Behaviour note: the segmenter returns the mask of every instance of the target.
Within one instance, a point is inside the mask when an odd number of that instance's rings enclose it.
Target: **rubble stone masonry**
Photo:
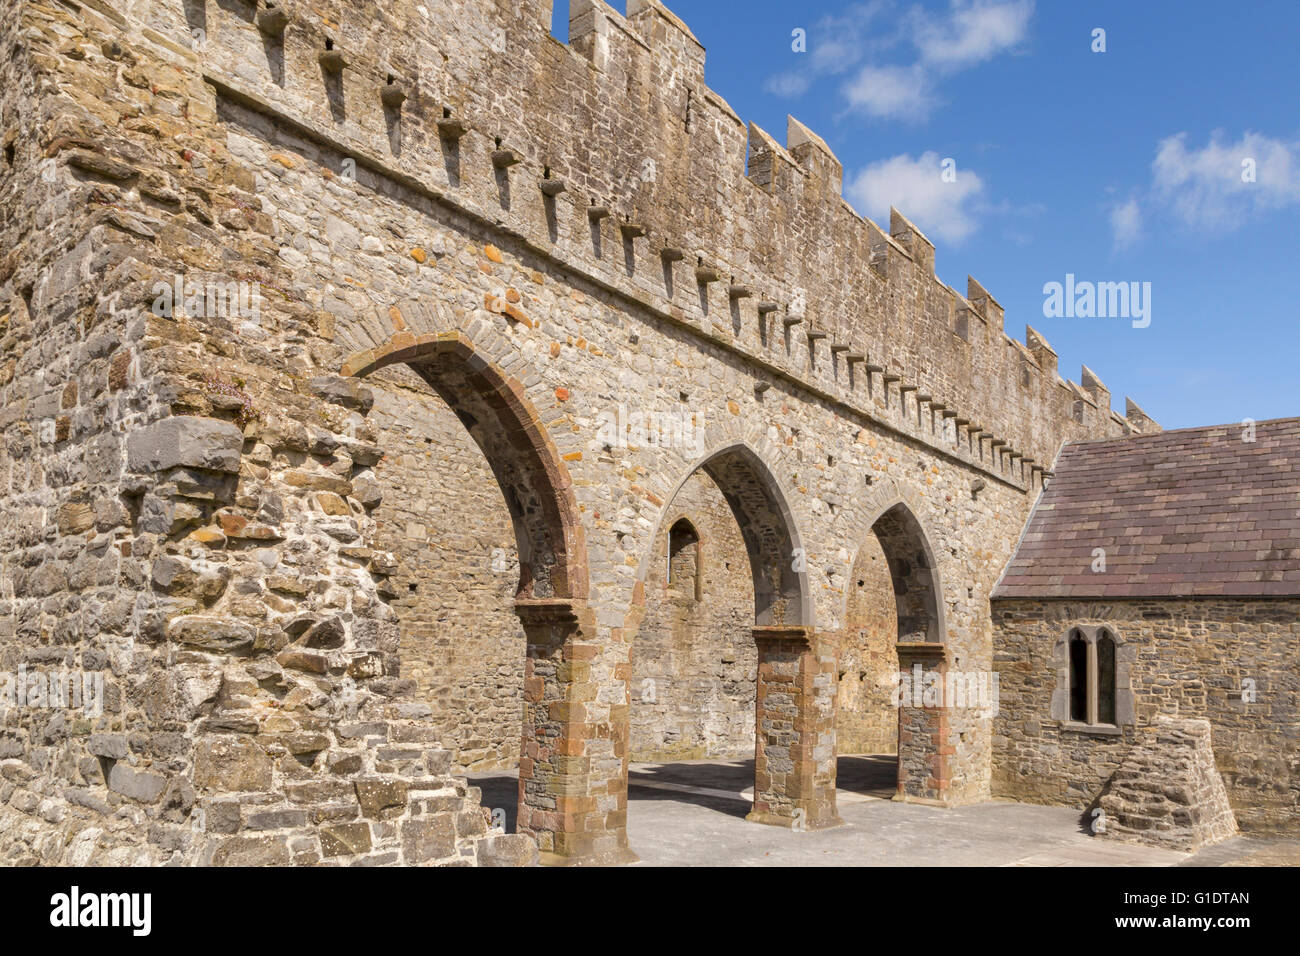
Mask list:
[[[626,17],[597,0],[574,0],[568,45],[550,36],[550,0],[278,3],[201,0],[15,0],[0,8],[0,421],[0,669],[97,673],[105,685],[101,713],[22,703],[0,718],[0,860],[53,863],[502,863],[614,861],[631,858],[626,836],[627,760],[638,748],[707,753],[750,734],[688,713],[669,737],[633,699],[640,673],[671,633],[672,600],[657,590],[666,529],[708,477],[716,491],[699,529],[749,570],[748,589],[729,584],[706,545],[705,587],[725,590],[696,624],[736,651],[667,682],[693,681],[747,706],[752,669],[760,750],[755,818],[773,824],[834,825],[835,683],[863,618],[848,600],[874,529],[894,587],[896,635],[946,667],[987,671],[994,661],[988,599],[1062,442],[1151,428],[1139,409],[1122,419],[1096,376],[1063,382],[1051,347],[1031,330],[1024,345],[1004,334],[1002,307],[972,278],[964,296],[935,279],[933,245],[900,213],[882,230],[841,199],[841,165],[817,136],[792,120],[784,146],[739,118],[703,81],[704,51],[684,24],[654,0],[630,0]],[[988,717],[904,712],[903,790],[916,798],[956,804],[989,796],[995,732]],[[521,834],[494,835],[458,769],[519,764]],[[610,434],[601,425],[617,406],[700,423],[698,450]],[[1268,759],[1215,728],[1215,745]],[[711,523],[725,500],[732,531]]]
[[[994,655],[1003,700],[993,730],[993,795],[1027,801],[1089,807],[1158,715],[1208,720],[1213,756],[1238,823],[1244,830],[1295,830],[1300,814],[1300,675],[1294,665],[1300,652],[1300,602],[1282,599],[1197,598],[1090,602],[1001,600],[994,602]],[[1117,638],[1117,683],[1133,697],[1129,714],[1121,706],[1115,731],[1072,728],[1053,716],[1052,697],[1061,685],[1053,653],[1073,627],[1105,625]]]

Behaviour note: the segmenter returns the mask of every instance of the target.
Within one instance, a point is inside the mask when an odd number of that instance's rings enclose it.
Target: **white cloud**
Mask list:
[[[984,183],[974,172],[958,169],[954,182],[944,182],[941,156],[929,150],[917,158],[903,154],[870,165],[851,178],[845,191],[850,203],[877,222],[888,223],[890,205],[896,207],[932,238],[958,243],[975,231],[977,206],[984,190]]]
[[[948,12],[937,16],[914,6],[905,20],[904,32],[915,50],[914,62],[908,65],[883,66],[868,61],[842,88],[850,110],[880,118],[923,119],[939,102],[936,87],[937,78],[975,66],[1019,45],[1027,36],[1029,23],[1034,11],[1034,0],[950,0]]]
[[[967,68],[986,61],[1024,42],[1034,10],[1034,0],[952,0],[948,17],[944,19],[917,20],[915,40],[923,61],[941,71],[950,72]]]
[[[853,4],[841,14],[823,17],[812,26],[806,37],[806,52],[797,55],[798,67],[770,76],[764,85],[768,92],[787,98],[795,98],[807,91],[818,77],[825,75],[838,75],[850,70],[872,51],[886,48],[897,42],[896,37],[872,34],[871,29],[886,11],[889,5],[885,0],[870,0],[870,2]]]
[[[915,5],[900,15],[888,0],[853,4],[841,15],[825,17],[809,30],[807,51],[797,68],[770,76],[764,86],[768,92],[791,99],[804,95],[820,77],[855,72],[840,88],[850,110],[878,118],[923,119],[938,102],[935,79],[980,64],[1024,42],[1034,10],[1034,0],[949,0],[948,10],[935,14]],[[880,62],[880,56],[892,51],[897,54],[893,63]]]
[[[1237,142],[1225,142],[1222,131],[1215,131],[1204,148],[1187,148],[1187,133],[1169,137],[1160,143],[1152,166],[1154,195],[1190,226],[1230,228],[1240,225],[1249,215],[1274,211],[1300,202],[1300,144],[1285,142],[1247,131]]]
[[[844,85],[843,91],[850,108],[880,118],[920,119],[927,114],[933,101],[933,93],[923,72],[917,67],[884,67],[866,66],[851,80]]]
[[[1116,249],[1124,248],[1134,243],[1141,235],[1142,218],[1140,206],[1136,198],[1131,198],[1125,202],[1113,205],[1110,214],[1110,222],[1114,238],[1114,244]]]

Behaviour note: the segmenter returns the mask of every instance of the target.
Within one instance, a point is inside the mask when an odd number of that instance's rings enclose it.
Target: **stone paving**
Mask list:
[[[840,756],[838,810],[846,825],[835,829],[800,833],[746,822],[752,796],[753,760],[632,764],[629,775],[629,841],[643,866],[712,866],[1201,866],[1300,865],[1300,842],[1242,836],[1194,855],[1139,845],[1097,841],[1087,832],[1076,809],[993,801],[948,810],[891,801],[894,757]],[[483,788],[483,806],[505,809],[508,829],[513,827],[516,778],[509,772],[471,775],[471,784]]]

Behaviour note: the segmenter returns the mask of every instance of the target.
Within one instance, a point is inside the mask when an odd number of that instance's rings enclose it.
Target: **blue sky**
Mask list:
[[[1058,351],[1062,376],[1078,380],[1080,362],[1092,368],[1110,389],[1118,410],[1128,394],[1166,428],[1300,415],[1300,64],[1300,2],[1275,0],[1232,4],[1177,0],[1062,2],[1058,0],[752,0],[743,4],[710,0],[676,0],[666,5],[687,22],[708,51],[706,80],[740,114],[782,139],[789,112],[824,137],[845,167],[845,195],[857,209],[885,226],[891,201],[935,242],[938,276],[963,293],[969,272],[1007,308],[1007,332],[1019,339],[1029,323]],[[1070,273],[1079,281],[1150,283],[1150,325],[1136,329],[1130,319],[1044,317],[1044,285]],[[1092,52],[1097,28],[1105,30],[1105,52]],[[794,52],[796,29],[806,31],[806,52]],[[941,176],[944,159],[954,160],[956,178]],[[567,21],[567,2],[556,0],[557,21]]]

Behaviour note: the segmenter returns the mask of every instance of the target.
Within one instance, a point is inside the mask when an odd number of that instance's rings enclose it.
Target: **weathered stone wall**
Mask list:
[[[65,664],[105,673],[104,715],[84,721],[29,708],[4,716],[5,853],[22,859],[450,861],[482,859],[475,794],[448,775],[453,762],[507,760],[506,728],[517,624],[493,620],[500,586],[477,570],[468,603],[420,589],[448,584],[481,541],[506,549],[529,648],[522,678],[526,823],[549,853],[609,853],[624,846],[632,654],[656,543],[676,490],[702,466],[737,510],[751,568],[755,618],[772,629],[772,687],[792,679],[815,716],[772,744],[807,783],[831,779],[825,679],[844,628],[851,564],[883,511],[900,508],[912,517],[895,555],[934,586],[929,629],[955,667],[991,667],[988,595],[1020,532],[1039,471],[1064,440],[1125,432],[1099,382],[1081,390],[1056,378],[1054,353],[1033,334],[1023,347],[1002,333],[1002,308],[972,279],[967,300],[933,279],[933,247],[900,215],[887,233],[855,216],[839,198],[839,165],[815,137],[792,125],[788,153],[758,131],[745,177],[745,127],[703,83],[703,50],[659,4],[634,0],[626,20],[602,4],[577,2],[569,46],[548,36],[549,3],[463,2],[447,17],[405,2],[294,4],[281,31],[249,7],[198,0],[19,2],[4,8],[5,268],[0,272],[5,422],[0,652],[7,667]],[[427,405],[415,383],[356,382],[389,362],[408,362],[472,437],[501,492],[516,546],[510,553],[496,507],[420,505],[437,488],[486,504],[463,439],[436,425],[450,474],[413,486],[417,438]],[[990,721],[954,712],[927,745],[954,749],[934,785],[950,803],[988,795]],[[601,423],[616,406],[700,421],[700,454],[609,437]],[[252,285],[252,309],[199,300],[160,310],[157,284]],[[467,614],[490,661],[439,668],[439,649]],[[439,567],[404,534],[421,512],[452,521]],[[764,814],[787,821],[800,799],[773,777],[764,781]],[[450,726],[460,693],[484,723]],[[834,807],[824,793],[806,807],[828,822]],[[423,828],[441,835],[431,849],[413,835]]]
[[[0,288],[0,598],[0,811],[5,861],[65,860],[72,834],[81,835],[77,859],[90,858],[97,837],[114,846],[113,860],[150,862],[165,859],[174,824],[185,821],[194,797],[188,784],[170,773],[184,764],[188,746],[179,730],[162,719],[175,688],[158,679],[167,657],[156,649],[158,621],[149,583],[155,541],[182,515],[145,510],[141,486],[125,473],[128,432],[164,412],[174,393],[163,380],[142,319],[115,311],[108,291],[131,280],[138,221],[115,203],[123,163],[87,149],[99,116],[117,123],[138,87],[117,88],[92,75],[62,98],[54,98],[56,64],[77,53],[25,4],[6,4],[0,15],[0,123],[3,141]],[[215,475],[231,471],[238,429],[216,425]],[[128,737],[117,736],[110,755],[91,743],[93,731],[129,728],[130,771],[126,764]],[[145,815],[133,816],[141,799],[152,805],[152,842],[146,843]],[[103,63],[119,63],[122,52],[111,45],[96,54]],[[76,708],[54,700],[50,684],[72,695]],[[108,816],[119,808],[125,816],[113,826]]]
[[[1002,706],[994,722],[993,794],[1022,800],[1087,807],[1138,741],[1138,732],[1160,714],[1209,720],[1216,763],[1242,829],[1295,829],[1300,816],[1300,779],[1296,771],[1300,745],[1300,678],[1294,665],[1300,650],[1300,601],[1188,598],[1097,603],[1000,601],[994,604],[996,666],[999,674]],[[1118,682],[1133,691],[1132,721],[1120,714],[1120,734],[1107,734],[1068,729],[1052,717],[1052,692],[1058,688],[1053,649],[1075,625],[1105,625],[1117,638]]]
[[[376,546],[397,556],[397,570],[392,580],[396,595],[391,602],[400,627],[399,655],[402,677],[415,681],[417,697],[433,708],[429,720],[441,732],[443,745],[455,752],[457,766],[474,770],[516,766],[520,754],[525,637],[512,605],[519,574],[518,554],[505,500],[482,454],[456,416],[437,395],[408,368],[394,367],[369,380],[376,397],[371,416],[386,454],[374,469],[383,500],[375,510]]]
[[[895,754],[898,746],[898,714],[894,698],[899,666],[895,644],[898,638],[896,599],[886,557],[877,539],[872,534],[863,544],[849,576],[844,638],[840,646],[836,719],[837,750],[847,754]]]
[[[287,377],[306,368],[295,344],[267,351],[265,329],[229,301],[160,303],[156,282],[229,280],[262,263],[255,239],[271,220],[252,211],[250,171],[232,166],[217,140],[203,140],[202,84],[124,47],[112,21],[83,21],[64,5],[18,4],[4,9],[11,78],[3,108],[9,197],[23,184],[30,203],[6,202],[7,250],[0,291],[5,371],[0,655],[7,674],[2,716],[4,855],[9,861],[98,863],[483,862],[519,855],[513,838],[490,837],[474,791],[449,775],[450,756],[418,720],[427,712],[393,679],[395,639],[387,577],[394,559],[359,543],[371,533],[376,449],[362,420],[372,395],[336,376]],[[262,288],[280,301],[281,316],[301,316],[280,282]],[[91,689],[69,701],[48,694],[47,681],[67,686]],[[228,250],[211,244],[216,229],[232,236]],[[191,321],[209,330],[205,349]]]
[[[757,650],[753,639],[754,599],[746,550],[736,522],[714,481],[699,471],[689,478],[665,513],[646,583],[646,612],[632,647],[630,754],[633,760],[697,759],[709,756],[753,755]],[[689,520],[699,536],[699,565],[691,553],[677,563],[681,573],[671,582],[667,581],[668,531],[682,518]],[[697,597],[695,573],[702,576]]]

